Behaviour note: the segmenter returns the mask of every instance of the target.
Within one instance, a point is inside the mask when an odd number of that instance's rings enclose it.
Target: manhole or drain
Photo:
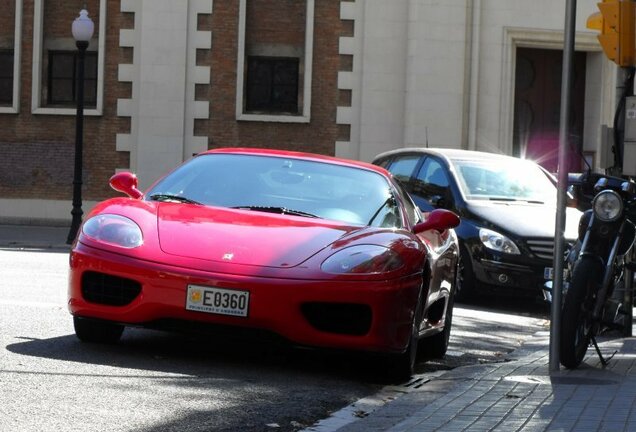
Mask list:
[[[406,383],[402,386],[410,390],[415,390],[420,388],[427,383],[431,381],[431,379],[427,377],[417,377]]]

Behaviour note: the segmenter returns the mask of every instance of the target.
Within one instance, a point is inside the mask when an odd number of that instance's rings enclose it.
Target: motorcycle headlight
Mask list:
[[[603,190],[593,199],[593,208],[595,216],[599,218],[601,221],[610,222],[617,220],[622,215],[623,209],[623,201],[619,194],[611,190]]]
[[[141,230],[137,224],[127,217],[113,214],[100,214],[85,221],[82,227],[82,233],[87,236],[97,241],[125,248],[134,248],[143,245],[143,236]]]
[[[385,247],[377,245],[360,245],[349,247],[336,252],[324,261],[321,266],[322,270],[328,273],[339,274],[376,274],[396,270],[403,266],[403,262],[397,253]]]
[[[519,255],[520,251],[514,242],[507,237],[495,231],[484,228],[479,229],[479,236],[484,246],[490,249],[508,254]]]

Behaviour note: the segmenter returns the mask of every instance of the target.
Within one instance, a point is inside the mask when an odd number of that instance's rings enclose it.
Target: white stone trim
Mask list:
[[[16,114],[19,113],[20,99],[21,67],[21,55],[22,47],[21,43],[22,25],[23,0],[15,0],[15,13],[14,36],[14,50],[13,85],[12,106],[8,106],[0,107],[0,113]]]
[[[196,66],[196,49],[212,49],[212,31],[197,31],[198,14],[213,14],[213,4],[211,0],[205,1],[199,0],[189,2],[186,66],[187,70],[185,96],[185,119],[183,157],[184,161],[196,154],[208,149],[208,136],[194,136],[194,127],[195,119],[209,119],[209,101],[195,101],[195,89],[197,84],[210,84],[210,66]]]
[[[128,82],[132,84],[132,97],[128,99],[121,98],[117,100],[117,117],[130,117],[130,133],[122,134],[120,133],[116,134],[116,151],[125,151],[130,153],[129,160],[130,166],[117,168],[116,170],[130,170],[136,167],[137,153],[135,144],[138,131],[139,93],[139,83],[136,81],[139,75],[139,54],[135,48],[135,46],[140,38],[139,31],[139,14],[141,7],[141,2],[132,0],[121,0],[120,11],[134,14],[134,29],[120,29],[119,34],[119,46],[123,48],[133,48],[133,64],[118,64],[118,82]]]
[[[236,101],[236,119],[243,121],[277,122],[292,123],[309,123],[311,114],[311,93],[313,61],[314,24],[315,4],[315,0],[306,0],[306,21],[305,32],[304,67],[303,106],[302,114],[297,116],[287,115],[269,115],[247,114],[243,112],[243,106],[245,59],[246,6],[248,0],[240,0],[239,9],[239,22],[238,41],[237,74]]]
[[[564,31],[508,27],[504,27],[504,40],[501,67],[502,87],[500,104],[499,149],[506,154],[512,154],[514,118],[514,83],[516,60],[516,48],[523,47],[563,50],[564,41]],[[601,50],[596,33],[586,32],[577,32],[575,36],[575,50],[596,52]]]
[[[350,126],[350,132],[349,141],[335,141],[335,156],[353,159],[360,159],[360,144],[361,82],[361,69],[362,39],[364,27],[364,2],[359,0],[354,2],[340,1],[340,20],[352,20],[354,24],[354,37],[339,37],[339,55],[353,55],[353,64],[352,71],[339,71],[337,85],[339,90],[351,90],[351,106],[337,106],[336,123]]]
[[[76,108],[50,108],[42,106],[41,95],[41,81],[42,77],[41,62],[43,46],[43,20],[44,0],[34,0],[33,43],[32,88],[32,95],[31,112],[34,114],[57,115],[76,115],[77,111]],[[101,116],[103,112],[103,104],[105,49],[106,37],[106,22],[107,0],[100,0],[100,12],[98,42],[98,70],[96,104],[96,109],[84,109],[84,115],[89,116]],[[69,34],[72,21],[69,21]]]

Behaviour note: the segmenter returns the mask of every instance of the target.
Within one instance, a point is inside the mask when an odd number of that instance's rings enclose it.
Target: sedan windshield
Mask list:
[[[521,160],[511,162],[503,162],[496,160],[489,161],[479,160],[457,160],[453,162],[460,187],[466,199],[496,200],[503,201],[522,201],[538,203],[552,202],[556,200],[556,187],[546,173],[537,165],[532,162]]]
[[[397,227],[401,225],[396,202],[393,198],[388,181],[378,173],[357,168],[321,162],[292,158],[234,154],[206,154],[194,158],[164,178],[146,194],[147,199],[176,203],[228,207],[242,210],[284,214],[305,217],[331,219],[353,224]]]

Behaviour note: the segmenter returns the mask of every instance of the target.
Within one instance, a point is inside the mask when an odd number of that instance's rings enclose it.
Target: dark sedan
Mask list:
[[[554,178],[540,166],[531,161],[492,153],[452,149],[405,148],[382,153],[375,158],[374,163],[388,169],[405,187],[421,210],[427,212],[439,207],[451,210],[460,215],[461,223],[456,229],[461,249],[461,283],[457,287],[457,299],[468,300],[478,292],[530,297],[541,296],[543,283],[552,276],[557,191]],[[575,241],[580,213],[577,209],[567,207],[566,241]]]

